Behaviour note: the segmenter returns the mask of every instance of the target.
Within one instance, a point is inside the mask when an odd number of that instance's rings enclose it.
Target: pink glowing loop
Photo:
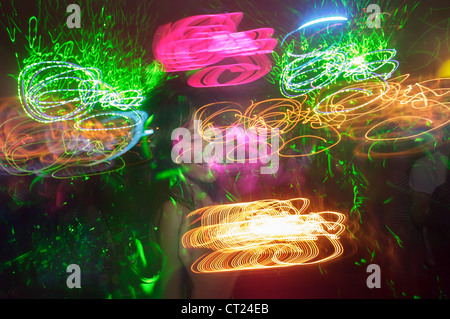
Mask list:
[[[213,36],[213,43],[211,49],[217,51],[217,53],[225,57],[254,55],[257,54],[271,54],[277,43],[276,39],[270,38],[273,34],[273,29],[269,28],[263,28],[248,31],[222,34]]]
[[[270,59],[266,56],[262,55],[258,55],[250,57],[236,57],[235,60],[241,63],[214,66],[203,69],[193,74],[188,80],[188,84],[193,87],[214,87],[236,85],[248,83],[252,82],[262,77],[268,73],[272,66]],[[230,72],[228,76],[229,80],[221,81],[221,77],[226,78],[226,72]]]
[[[154,49],[154,55],[162,64],[166,72],[170,72],[185,71],[197,69],[219,62],[224,58],[213,51],[209,51],[210,43],[213,39],[205,39],[193,38],[189,39],[185,38],[178,39],[173,35],[170,34],[170,26],[165,26],[166,30],[161,30],[165,37]]]
[[[195,87],[225,86],[248,83],[260,78],[270,71],[272,64],[265,54],[271,54],[277,43],[276,39],[271,38],[274,31],[270,28],[263,28],[240,32],[235,31],[243,16],[242,12],[224,14],[195,16],[182,19],[174,23],[159,27],[153,40],[153,51],[156,58],[163,66],[166,72],[174,72],[194,70],[199,70],[188,80],[188,84]],[[218,79],[227,71],[238,75],[229,80]],[[234,58],[237,63],[213,66],[227,58]]]
[[[213,35],[218,36],[235,32],[237,26],[241,20],[243,15],[242,13],[232,13],[230,14],[208,15],[193,16],[182,19],[172,24],[167,24],[158,28],[155,35],[153,43],[153,49],[155,57],[162,63],[167,72],[183,71],[196,69],[219,62],[224,58],[218,55],[216,50],[209,50],[214,42]]]

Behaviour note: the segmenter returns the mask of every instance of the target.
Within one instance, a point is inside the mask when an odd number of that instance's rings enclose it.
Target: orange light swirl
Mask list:
[[[297,198],[289,200],[266,200],[234,204],[210,206],[193,211],[186,217],[193,220],[192,225],[201,222],[200,227],[192,229],[185,233],[182,238],[182,243],[185,248],[200,248],[213,250],[203,255],[192,264],[191,268],[194,273],[203,273],[258,269],[264,269],[302,265],[309,265],[328,261],[339,257],[343,252],[343,247],[339,240],[339,236],[345,229],[344,222],[346,218],[344,214],[330,211],[315,213],[303,214],[309,205],[309,200],[304,198]]]

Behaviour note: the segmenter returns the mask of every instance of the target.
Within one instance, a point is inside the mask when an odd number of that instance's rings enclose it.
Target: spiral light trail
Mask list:
[[[276,39],[271,38],[274,30],[270,28],[261,28],[237,33],[237,28],[244,14],[240,12],[223,14],[190,16],[174,23],[162,26],[158,29],[154,38],[153,49],[156,59],[163,65],[166,72],[172,72],[198,70],[188,78],[188,84],[193,87],[211,87],[237,85],[252,82],[266,75],[271,69],[272,65],[270,59],[264,54],[270,54],[277,43]],[[234,63],[215,65],[227,58],[236,61]],[[227,72],[232,73],[233,77],[226,77]]]
[[[317,97],[318,104],[313,109],[305,103],[307,96],[295,99],[289,98],[279,98],[253,102],[246,108],[237,103],[228,101],[210,103],[198,109],[195,117],[203,123],[198,132],[204,139],[208,140],[206,132],[209,127],[224,132],[228,128],[240,125],[247,130],[265,129],[269,132],[274,129],[278,130],[280,142],[278,152],[281,157],[297,157],[313,155],[335,147],[341,140],[344,133],[348,138],[367,143],[396,143],[413,140],[421,136],[444,129],[449,123],[450,105],[448,99],[450,92],[450,79],[432,79],[419,82],[411,81],[409,74],[381,81],[376,78],[370,78],[360,82],[357,90],[353,84],[343,85],[330,93],[325,91]],[[290,151],[292,146],[304,141],[309,141],[321,147],[312,152],[304,149],[296,153]],[[308,124],[308,134],[299,134],[300,127]]]
[[[93,117],[109,115],[113,117],[122,117],[124,121],[123,127],[132,127],[142,122],[141,115],[136,108],[140,106],[144,98],[139,90],[131,90],[119,92],[109,85],[101,81],[102,75],[99,69],[82,67],[72,63],[56,61],[46,61],[27,66],[19,75],[19,98],[26,113],[35,120],[44,123],[48,123],[66,120],[85,120]],[[116,112],[97,112],[86,117],[97,105],[101,105],[101,110],[108,109],[116,109]],[[100,130],[119,129],[116,127],[110,128],[106,126]],[[78,126],[79,129],[89,130],[90,128],[83,126]],[[129,111],[123,114],[119,111]],[[130,118],[127,114],[132,114]]]
[[[58,121],[47,123],[43,123],[30,118],[22,109],[17,98],[2,98],[0,102],[0,111],[4,119],[0,126],[0,168],[5,172],[15,175],[26,175],[30,174],[49,175],[60,178],[96,174],[100,172],[106,172],[123,167],[123,162],[119,157],[135,145],[145,133],[142,122],[127,127],[123,125],[123,118],[112,116],[86,118],[77,123],[72,120]],[[133,120],[133,113],[120,112]],[[89,127],[89,130],[78,129],[77,125]],[[139,111],[140,118],[145,118],[145,112]],[[119,165],[112,164],[114,159],[118,159]],[[68,106],[74,108],[70,102]]]
[[[200,222],[200,226],[185,233],[182,238],[183,247],[209,249],[213,251],[205,254],[193,263],[191,269],[197,273],[202,273],[285,267],[300,265],[308,265],[331,260],[340,256],[344,251],[338,237],[345,231],[344,222],[346,218],[344,214],[330,211],[304,214],[309,204],[309,200],[304,198],[298,198],[290,200],[268,200],[206,207],[194,211],[187,216],[188,220],[193,219],[191,226]]]

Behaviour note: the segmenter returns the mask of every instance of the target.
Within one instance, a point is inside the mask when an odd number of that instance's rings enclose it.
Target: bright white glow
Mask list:
[[[182,236],[182,245],[186,248],[199,248],[213,250],[203,255],[192,264],[191,270],[196,273],[204,273],[259,269],[266,269],[274,267],[287,267],[297,265],[309,265],[324,262],[339,257],[343,252],[343,247],[339,240],[339,236],[344,232],[346,215],[330,211],[304,213],[309,205],[309,200],[305,198],[296,198],[289,200],[266,200],[243,203],[236,203],[211,206],[198,209],[190,213],[186,218],[193,221],[191,225],[200,223],[199,227],[192,228]]]
[[[286,38],[295,32],[300,30],[304,28],[312,25],[317,24],[324,22],[335,21],[347,21],[348,19],[344,17],[340,16],[332,16],[334,17],[329,17],[317,19],[309,22],[301,26],[297,29],[291,32],[284,37],[281,43],[281,47],[282,46]]]
[[[144,136],[149,135],[150,135],[154,133],[154,130],[152,129],[147,129],[147,131],[146,129],[142,135]]]
[[[338,16],[334,16],[336,17],[330,17],[317,19],[309,22],[299,27],[297,30],[307,27],[311,25],[320,23],[324,22],[333,21],[347,21],[348,19],[344,17]]]

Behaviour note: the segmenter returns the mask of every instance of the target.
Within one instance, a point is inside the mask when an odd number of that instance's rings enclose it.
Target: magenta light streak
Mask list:
[[[172,24],[167,24],[158,28],[153,43],[153,49],[155,57],[163,66],[166,72],[173,72],[199,70],[189,78],[188,84],[194,87],[203,87],[226,86],[244,84],[257,80],[269,72],[272,66],[271,61],[265,54],[270,54],[277,44],[277,40],[272,38],[273,28],[263,28],[240,32],[235,31],[243,16],[241,12],[223,14],[194,16],[182,19]],[[227,58],[230,60],[221,65],[214,65]]]

